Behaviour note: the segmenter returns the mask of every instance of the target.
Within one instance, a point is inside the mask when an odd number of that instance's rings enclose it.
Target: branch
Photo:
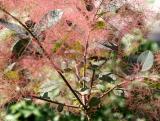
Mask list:
[[[101,0],[101,2],[98,8],[97,9],[95,14],[93,18],[93,22],[96,18],[96,14],[97,15],[104,1],[105,0]]]
[[[63,103],[62,103],[55,101],[54,101],[44,98],[33,95],[32,95],[28,97],[33,98],[45,101],[51,103],[59,105],[59,104],[62,105],[66,106],[67,107],[76,108],[80,108],[80,106],[76,106]]]
[[[90,86],[90,91],[88,97],[89,99],[91,94],[91,93],[93,85],[93,84],[95,77],[95,70],[94,68],[92,75]]]
[[[85,77],[86,75],[86,71],[87,59],[88,49],[89,45],[88,40],[89,42],[90,32],[92,31],[89,31],[88,35],[87,35],[85,47],[84,56],[84,72],[83,76]]]
[[[90,34],[93,29],[91,29],[88,34],[87,36],[85,48],[84,55],[84,72],[83,76],[85,77],[86,73],[86,69],[87,57],[89,44],[88,42],[90,35]],[[104,0],[102,0],[94,15],[93,18],[92,22],[94,22],[96,18],[96,16],[101,7],[102,3],[103,5]]]
[[[7,11],[4,9],[0,7],[1,12],[2,11],[13,18],[14,19],[29,33],[34,39],[33,39],[39,46],[42,50],[44,55],[47,57],[45,58],[49,58],[48,59],[52,65],[55,70],[56,70],[59,75],[63,80],[66,84],[70,90],[77,99],[81,105],[82,105],[85,110],[87,110],[87,108],[86,107],[78,96],[74,91],[73,89],[67,80],[63,75],[61,69],[59,69],[53,61],[49,54],[47,53],[42,45],[36,36],[22,23],[19,19],[12,15]]]
[[[103,98],[111,92],[116,88],[119,86],[123,85],[124,84],[128,82],[124,81],[120,83],[115,85],[115,86],[103,93],[99,98],[99,99]]]

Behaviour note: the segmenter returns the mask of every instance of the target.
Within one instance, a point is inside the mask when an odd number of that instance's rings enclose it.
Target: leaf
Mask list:
[[[62,112],[64,107],[64,105],[63,104],[59,104],[57,107],[57,111],[60,112]]]
[[[39,91],[41,96],[44,96],[45,94],[46,93],[49,98],[52,99],[57,96],[59,95],[61,87],[61,83],[53,80],[49,80],[45,82],[41,85],[40,90],[41,91]]]
[[[158,81],[154,81],[149,79],[144,80],[144,82],[151,88],[160,90],[160,83]]]
[[[117,96],[119,96],[124,97],[125,93],[124,90],[116,89],[118,90],[113,90],[113,93]]]
[[[149,50],[153,52],[155,52],[159,50],[160,48],[159,44],[154,41],[148,41],[144,43],[139,46],[138,51],[141,52],[146,51],[144,50]]]
[[[142,38],[138,37],[137,37],[133,34],[126,34],[122,39],[122,40],[120,45],[123,50],[124,50],[124,54],[127,56],[128,56],[133,53],[136,52],[138,47],[142,41]]]
[[[103,92],[107,89],[106,88],[104,84],[97,84],[96,87],[97,89]]]
[[[104,16],[107,12],[103,11],[99,13],[98,14],[99,18],[100,17]]]
[[[53,90],[48,92],[48,96],[51,100],[52,99],[56,97],[59,96],[60,92],[60,89],[58,87],[54,89]]]
[[[84,87],[86,88],[82,88],[80,91],[80,94],[83,95],[88,95],[90,91],[91,90],[87,87]]]
[[[7,79],[12,80],[19,80],[20,79],[19,74],[17,71],[9,71],[4,74]]]
[[[90,82],[91,81],[89,77],[83,77],[82,76],[81,81]]]
[[[90,64],[88,68],[88,69],[93,70],[98,70],[99,66]]]
[[[101,102],[99,98],[95,97],[92,97],[89,102],[89,106],[91,107],[98,106],[96,105],[100,104],[100,102]]]
[[[96,28],[99,29],[103,29],[107,26],[106,25],[104,21],[98,21],[96,24]]]
[[[14,63],[12,63],[9,65],[7,67],[4,71],[4,73],[6,73],[10,71],[15,67],[16,63],[15,61]]]
[[[50,99],[48,96],[48,92],[45,92],[42,97],[46,99]]]
[[[76,41],[72,44],[71,42],[70,49],[71,49],[81,52],[85,49],[84,48],[82,44],[78,41]]]
[[[50,11],[44,15],[37,26],[37,30],[39,31],[43,31],[51,27],[57,23],[61,18],[63,14],[63,11],[61,9],[58,9]]]
[[[22,110],[21,113],[23,114],[24,118],[27,118],[32,115],[32,111],[28,110]]]
[[[65,68],[63,69],[65,73],[69,73],[72,72],[73,69],[68,67],[69,68]]]
[[[154,60],[154,57],[152,52],[148,50],[146,51],[145,51],[142,53],[140,55],[137,60],[139,64],[140,63],[142,66],[142,70],[141,68],[142,73],[144,71],[150,70],[148,69],[152,68]]]
[[[105,47],[106,50],[107,48],[113,50],[114,51],[118,51],[118,45],[115,44],[111,42],[107,42],[109,43],[101,43],[103,44],[99,43]]]
[[[21,39],[15,42],[12,48],[11,49],[12,52],[16,58],[19,58],[23,53],[28,46],[30,42],[30,39],[28,38],[24,38],[26,39]]]
[[[91,65],[98,66],[98,67],[104,64],[105,62],[105,60],[91,60],[90,63],[91,61]]]
[[[111,74],[109,73],[110,74],[105,74],[99,77],[99,79],[105,81],[109,82],[113,82],[116,81],[109,76]]]
[[[26,30],[22,27],[16,24],[12,23],[11,23],[1,18],[0,19],[0,24],[11,30],[16,32],[18,34],[26,34]]]
[[[61,48],[64,42],[59,40],[60,41],[57,41],[54,45],[52,49],[53,53],[57,53],[55,52],[59,51],[57,50]]]

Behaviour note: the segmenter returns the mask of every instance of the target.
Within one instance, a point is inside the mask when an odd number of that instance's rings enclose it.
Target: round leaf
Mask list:
[[[141,53],[137,60],[139,64],[140,63],[142,66],[142,67],[141,71],[146,71],[150,69],[153,65],[154,59],[153,53],[151,51],[147,50],[148,51],[143,51],[145,52]]]

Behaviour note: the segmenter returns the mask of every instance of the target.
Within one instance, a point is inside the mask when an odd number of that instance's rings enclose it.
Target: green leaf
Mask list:
[[[98,106],[96,105],[100,104],[100,102],[101,102],[99,98],[95,97],[92,97],[89,102],[89,106],[91,107]]]
[[[104,21],[98,21],[96,24],[96,28],[99,29],[103,29],[107,26],[106,25]]]
[[[53,90],[48,92],[48,96],[50,99],[54,99],[53,98],[58,96],[60,93],[60,89],[58,88],[54,89]]]
[[[145,51],[139,55],[138,60],[137,58],[138,64],[139,62],[142,66],[141,72],[142,71],[143,73],[143,71],[147,71],[151,68],[152,68],[154,60],[154,57],[152,52],[148,50],[146,51]]]
[[[52,99],[57,96],[59,95],[61,87],[62,86],[61,83],[53,80],[48,80],[48,81],[42,84],[40,88],[40,95],[42,96],[46,96],[51,99]]]
[[[109,76],[111,74],[105,74],[101,76],[100,75],[99,79],[105,81],[109,82],[113,82],[116,81]]]
[[[114,92],[113,93],[117,96],[123,96],[124,98],[124,90],[117,89],[112,91]]]
[[[96,88],[103,92],[107,89],[106,88],[104,84],[98,84],[97,83]]]
[[[62,47],[63,43],[63,41],[60,41],[60,40],[56,42],[53,47],[52,50],[54,53],[58,51],[58,49],[60,49]]]
[[[97,14],[99,17],[105,16],[104,15],[108,12],[103,11]]]
[[[48,92],[45,92],[42,97],[48,99],[49,99],[48,94]]]
[[[140,37],[133,34],[127,34],[122,38],[120,46],[124,51],[124,53],[127,57],[128,56],[131,54],[135,53],[136,52],[138,47],[139,47],[140,43],[144,40],[141,38],[141,35]]]
[[[19,73],[16,71],[9,71],[4,74],[5,78],[9,79],[10,80],[19,80],[20,78]]]
[[[33,113],[29,110],[22,110],[21,113],[23,114],[24,118],[30,117],[29,116]]]
[[[30,39],[28,38],[24,38],[26,39],[21,39],[15,42],[12,48],[11,49],[12,52],[16,58],[19,58],[23,53],[29,44],[30,43]]]
[[[63,104],[59,104],[57,107],[57,111],[60,112],[62,112],[64,108],[64,105]]]
[[[88,95],[90,91],[91,90],[87,87],[83,88],[82,88],[80,92],[81,95]]]
[[[139,52],[142,52],[146,50],[151,50],[149,51],[155,52],[159,50],[160,48],[160,47],[157,42],[153,41],[149,40],[151,41],[148,40],[148,41],[140,45],[138,49]]]

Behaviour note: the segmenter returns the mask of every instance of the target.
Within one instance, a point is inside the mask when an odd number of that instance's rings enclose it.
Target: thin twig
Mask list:
[[[87,59],[88,49],[89,45],[88,40],[89,42],[90,32],[92,31],[89,31],[87,37],[85,46],[84,57],[84,71],[83,75],[85,78],[86,74],[86,69]]]
[[[59,105],[62,105],[67,107],[76,108],[80,108],[80,106],[71,105],[63,103],[57,102],[58,101],[53,101],[48,99],[37,96],[33,95],[32,95],[28,97],[33,98],[45,101],[51,103]]]
[[[99,99],[102,99],[103,98],[111,92],[116,88],[119,86],[120,86],[126,83],[126,81],[124,81],[120,83],[115,85],[115,86],[111,88],[105,92],[100,96],[99,95]]]
[[[91,92],[92,91],[93,83],[95,79],[95,70],[94,68],[92,75],[90,86],[90,93],[89,91],[88,100],[90,98]]]
[[[85,49],[84,54],[84,68],[83,77],[86,77],[86,71],[87,65],[87,61],[88,49],[89,45],[88,40],[89,42],[90,32],[92,31],[89,31],[86,41]],[[82,96],[83,101],[86,106],[86,97],[84,96]],[[86,81],[84,79],[83,84],[83,88],[85,88],[85,85]]]
[[[95,70],[94,68],[92,75],[90,87],[92,90],[94,80],[95,78]]]
[[[17,21],[23,28],[24,26],[24,29],[35,39],[33,39],[39,46],[42,50],[44,55],[47,57],[45,58],[49,58],[48,59],[52,65],[53,67],[57,72],[66,84],[70,90],[77,99],[81,105],[82,105],[85,110],[87,110],[87,108],[86,107],[78,96],[74,91],[73,89],[67,80],[62,73],[61,69],[59,69],[53,61],[49,54],[48,54],[38,39],[24,24],[18,19],[14,16],[9,13],[9,12],[4,9],[0,7],[0,10],[7,14]]]

